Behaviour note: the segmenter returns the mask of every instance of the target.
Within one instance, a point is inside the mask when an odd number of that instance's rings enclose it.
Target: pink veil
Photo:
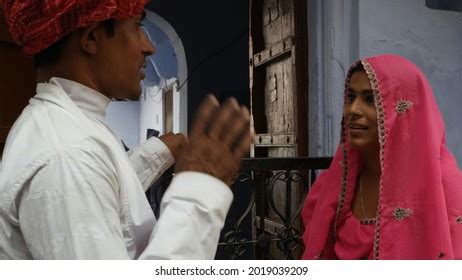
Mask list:
[[[375,225],[374,259],[462,259],[462,175],[454,158],[446,146],[444,123],[429,84],[423,73],[413,64],[402,57],[395,55],[381,55],[359,61],[352,66],[346,78],[348,84],[354,66],[361,62],[369,77],[377,109],[380,149],[380,162],[382,170],[378,210],[378,218]],[[360,164],[360,155],[345,143],[344,129],[342,125],[342,139],[329,169],[320,175],[306,199],[302,215],[306,230],[303,236],[305,246],[304,259],[329,259],[336,258],[333,248],[336,240],[337,220],[349,211]]]

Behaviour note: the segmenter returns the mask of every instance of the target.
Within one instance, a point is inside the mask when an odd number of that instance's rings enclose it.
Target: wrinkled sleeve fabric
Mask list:
[[[61,152],[51,158],[35,175],[25,186],[20,202],[19,213],[20,227],[29,250],[34,259],[125,259],[129,258],[124,242],[119,214],[119,191],[115,172],[103,157],[94,152],[82,149],[71,149]]]
[[[124,239],[120,217],[120,192],[114,168],[103,154],[81,149],[70,149],[56,155],[47,162],[24,187],[19,203],[19,213],[20,227],[33,259],[130,259]],[[232,193],[227,185],[211,176],[195,172],[184,172],[176,175],[161,203],[161,217],[157,222],[151,235],[149,243],[141,255],[140,259],[213,259],[217,246],[220,231],[223,227],[225,218],[232,200]]]
[[[147,191],[152,184],[157,180],[158,180],[163,173],[175,163],[174,158],[166,145],[157,137],[151,137],[151,138],[139,146],[129,151],[128,154],[130,160],[142,184],[144,191]]]
[[[148,247],[142,255],[142,259],[213,259],[217,248],[220,232],[223,227],[225,219],[233,198],[233,194],[228,186],[216,178],[206,174],[195,172],[180,172],[174,178],[163,198],[161,204],[161,215],[153,232]]]

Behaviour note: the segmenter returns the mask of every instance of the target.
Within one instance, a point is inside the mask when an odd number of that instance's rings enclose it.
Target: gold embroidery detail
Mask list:
[[[462,217],[460,216],[459,215],[456,219],[456,223],[458,224],[462,224]]]
[[[400,221],[411,216],[413,213],[412,209],[406,208],[396,207],[394,210],[394,211],[393,215],[396,220]]]
[[[404,113],[412,107],[413,103],[414,102],[409,101],[402,100],[398,101],[395,108],[396,112],[401,114]]]
[[[370,81],[374,97],[375,106],[377,111],[377,121],[378,127],[380,152],[379,156],[381,169],[383,170],[383,166],[385,154],[384,148],[386,143],[387,135],[385,124],[386,115],[385,114],[385,110],[383,104],[382,96],[378,79],[374,69],[368,61],[364,60],[361,62],[367,74]],[[375,225],[374,246],[373,248],[374,252],[374,259],[379,259],[379,252],[380,230],[381,203],[382,197],[381,198],[383,177],[381,177],[380,180],[379,195],[379,199],[377,207],[377,213]]]
[[[375,224],[375,223],[377,220],[377,218],[375,217],[372,218],[360,219],[360,224],[363,225],[371,225]]]

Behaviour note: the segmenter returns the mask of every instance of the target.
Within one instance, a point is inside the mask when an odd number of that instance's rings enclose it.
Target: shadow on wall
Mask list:
[[[460,0],[426,0],[426,5],[428,8],[440,10],[457,11],[462,12],[462,1]]]

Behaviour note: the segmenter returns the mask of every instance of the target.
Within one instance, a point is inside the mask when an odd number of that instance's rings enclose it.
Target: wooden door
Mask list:
[[[295,157],[308,156],[308,115],[307,111],[308,83],[307,64],[308,60],[307,47],[307,0],[252,0],[250,6],[251,11],[250,28],[250,82],[251,108],[254,128],[257,132],[251,156],[260,157]],[[295,212],[303,198],[303,192],[299,186],[292,186],[290,194],[286,193],[286,185],[282,182],[277,182],[273,193],[269,194],[263,189],[257,191],[258,196],[272,196],[279,211],[284,215],[289,210]],[[257,215],[257,225],[263,215],[265,222],[265,230],[277,237],[277,232],[283,228],[284,221],[269,207],[265,207],[266,211]],[[285,198],[291,194],[292,201],[291,205],[287,207]],[[273,255],[274,259],[282,256]]]
[[[173,132],[173,88],[171,88],[164,92],[164,134],[166,134],[170,132]]]
[[[21,54],[20,49],[13,41],[10,35],[1,10],[0,8],[0,159],[2,154],[4,145],[9,131],[14,122],[27,104],[29,99],[35,94],[36,81],[34,68],[32,59],[27,59]]]

